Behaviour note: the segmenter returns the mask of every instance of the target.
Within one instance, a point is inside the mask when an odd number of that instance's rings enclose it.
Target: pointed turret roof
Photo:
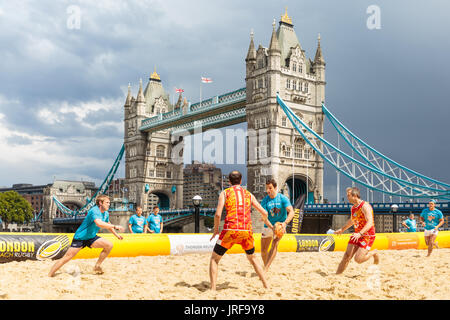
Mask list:
[[[162,84],[161,79],[159,75],[156,71],[156,66],[154,70],[149,79],[149,81],[144,91],[144,94],[148,112],[150,113],[156,100],[161,97],[165,100],[169,111],[172,108],[169,99],[169,95],[165,91]]]
[[[276,23],[274,18],[273,23],[273,30],[269,47],[269,52],[281,52],[279,43],[279,39],[276,30]]]
[[[254,35],[253,30],[251,30],[250,37],[251,35],[251,39],[249,47],[247,56],[246,61],[255,60],[256,60],[256,52],[254,44],[254,39],[253,41]]]
[[[292,48],[299,47],[303,51],[294,29],[293,27],[292,18],[287,15],[287,7],[285,13],[281,18],[277,32],[277,36],[281,52],[281,60],[283,65],[288,57]]]
[[[125,104],[125,106],[131,106],[132,95],[131,94],[131,85],[129,82],[128,87],[128,92]]]
[[[182,101],[182,93],[180,92],[177,102],[175,106],[175,109],[177,109],[181,107]]]
[[[142,79],[140,79],[140,84],[139,91],[137,96],[137,100],[135,100],[139,103],[140,102],[145,102],[145,98],[143,93],[142,84]]]
[[[317,64],[325,64],[325,60],[324,60],[320,44],[320,39],[321,41],[320,33],[318,36],[318,46],[316,52],[315,58],[314,59],[314,63]]]

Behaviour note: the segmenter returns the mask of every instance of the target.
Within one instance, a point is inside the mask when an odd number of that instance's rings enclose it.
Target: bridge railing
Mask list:
[[[171,210],[162,210],[158,213],[162,216],[164,224],[166,222],[167,222],[184,218],[191,216],[194,214],[195,210],[194,208],[185,208],[187,209]],[[199,216],[206,216],[210,217],[214,216],[216,209],[214,208],[200,208]]]
[[[420,215],[423,209],[428,208],[428,203],[371,203],[375,216],[380,215],[407,215],[411,213],[416,215]],[[346,215],[350,214],[350,212],[352,205],[350,204],[306,204],[304,210],[304,214],[331,214]],[[450,203],[446,202],[444,203],[437,203],[436,208],[442,211],[444,216],[450,216]],[[397,205],[397,209],[394,211],[391,206],[394,204]]]

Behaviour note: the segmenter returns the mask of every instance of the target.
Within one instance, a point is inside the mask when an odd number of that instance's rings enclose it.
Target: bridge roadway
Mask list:
[[[197,127],[196,122],[201,121],[203,130],[228,126],[246,121],[246,112],[245,108],[246,102],[246,88],[242,88],[231,92],[205,100],[200,103],[193,104],[187,112],[183,113],[183,110],[179,110],[162,114],[149,118],[143,120],[139,129],[142,132],[151,132],[169,129],[175,134],[181,131],[192,131]]]
[[[375,215],[407,215],[411,213],[420,214],[423,209],[427,207],[428,203],[377,203],[373,203],[372,205]],[[348,215],[350,212],[351,204],[345,203],[341,203],[337,204],[306,204],[304,211],[305,215]],[[161,210],[160,212],[164,223],[169,225],[180,221],[193,215],[195,209],[191,208],[190,209],[170,210]],[[53,225],[68,225],[81,224],[85,216],[84,215],[70,218],[57,218],[53,219]],[[446,216],[450,216],[450,202],[446,202],[442,203],[438,203],[437,208]],[[200,216],[214,217],[215,212],[215,208],[200,208]],[[398,206],[397,212],[393,212],[392,206],[394,204]],[[110,213],[114,213],[114,210],[110,210]]]

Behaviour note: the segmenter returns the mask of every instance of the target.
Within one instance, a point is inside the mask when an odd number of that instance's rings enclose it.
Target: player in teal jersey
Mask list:
[[[129,225],[128,225],[130,233],[144,233],[144,229],[146,233],[147,219],[142,215],[142,208],[138,205],[136,208],[136,214],[132,215],[129,220]]]
[[[409,216],[409,218],[402,222],[402,225],[406,228],[407,232],[416,232],[417,230],[417,226],[415,218],[413,213],[412,212]]]
[[[280,193],[277,192],[277,182],[273,179],[269,179],[266,183],[266,191],[268,195],[261,201],[261,205],[268,213],[268,219],[273,226],[276,222],[280,222],[283,227],[285,233],[286,231],[286,227],[294,217],[294,212],[293,207],[288,198]],[[265,272],[267,272],[277,253],[279,243],[281,239],[274,235],[273,230],[265,225],[261,237],[261,256],[264,263]],[[272,242],[272,245],[269,252],[268,249]]]
[[[153,207],[153,213],[150,213],[147,219],[147,230],[151,233],[162,233],[163,231],[163,221],[162,217],[159,213],[160,210],[158,206]]]
[[[101,195],[96,198],[96,206],[90,209],[87,214],[82,223],[75,233],[71,245],[63,257],[54,264],[49,273],[49,277],[53,277],[57,270],[72,259],[83,247],[96,248],[102,248],[102,250],[93,271],[98,274],[104,273],[100,266],[112,250],[113,244],[108,240],[97,236],[98,231],[102,228],[106,229],[113,233],[120,241],[124,238],[115,232],[115,230],[122,232],[124,231],[123,227],[109,223],[109,215],[108,211],[110,204],[109,196]]]
[[[420,216],[420,220],[425,229],[424,232],[425,241],[428,247],[428,253],[427,257],[429,257],[435,245],[435,241],[438,234],[438,228],[444,224],[443,214],[440,210],[435,208],[436,202],[435,200],[430,200],[428,204],[428,208],[424,208]]]

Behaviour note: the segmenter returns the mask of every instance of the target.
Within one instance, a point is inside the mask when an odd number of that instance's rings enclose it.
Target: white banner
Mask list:
[[[217,241],[218,235],[210,241],[212,234],[203,234],[189,235],[183,234],[185,235],[168,235],[170,243],[170,255],[179,255],[197,253],[211,253]]]

